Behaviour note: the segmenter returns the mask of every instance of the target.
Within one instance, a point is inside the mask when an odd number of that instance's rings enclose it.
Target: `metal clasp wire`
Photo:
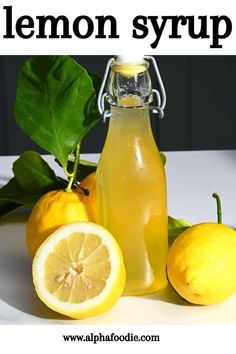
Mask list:
[[[100,89],[98,95],[97,100],[97,104],[98,110],[100,114],[103,118],[103,122],[105,123],[106,119],[107,118],[111,116],[111,112],[110,114],[109,110],[105,110],[105,100],[107,96],[107,93],[105,92],[103,93],[107,79],[111,64],[114,59],[115,58],[112,58],[108,60],[103,78]]]
[[[144,56],[144,58],[150,61],[151,61],[152,64],[156,75],[157,81],[160,89],[160,93],[157,89],[152,89],[153,96],[156,97],[157,105],[158,106],[150,106],[150,108],[153,112],[154,113],[158,114],[158,115],[161,120],[164,116],[164,110],[166,103],[166,94],[162,79],[160,73],[160,72],[155,59],[153,56]]]
[[[144,56],[144,58],[152,62],[159,86],[160,90],[160,92],[156,89],[152,89],[153,96],[156,98],[157,104],[156,106],[151,106],[149,107],[153,112],[154,113],[158,114],[159,118],[163,118],[164,116],[164,110],[166,103],[166,95],[165,90],[159,70],[156,62],[153,56]],[[104,124],[106,120],[106,119],[110,117],[111,115],[110,111],[106,109],[105,108],[105,101],[107,96],[108,96],[107,92],[103,92],[104,90],[111,64],[114,59],[115,58],[112,58],[108,60],[105,71],[101,86],[98,95],[97,101],[97,105],[99,112],[102,115]]]

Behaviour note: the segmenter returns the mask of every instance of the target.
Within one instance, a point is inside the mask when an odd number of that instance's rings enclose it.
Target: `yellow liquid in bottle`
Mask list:
[[[107,138],[99,162],[97,175],[98,222],[109,230],[117,240],[123,252],[127,275],[124,295],[138,295],[150,293],[160,290],[167,285],[166,272],[166,261],[168,245],[166,193],[166,182],[164,168],[151,130],[148,107],[134,108],[124,108],[112,106],[110,123]]]

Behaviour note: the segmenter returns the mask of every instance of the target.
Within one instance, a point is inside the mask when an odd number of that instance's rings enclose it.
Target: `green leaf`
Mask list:
[[[0,205],[8,204],[6,202],[14,203],[19,204],[34,204],[41,195],[36,192],[34,193],[27,193],[20,185],[15,177],[13,177],[7,184],[0,189]]]
[[[95,172],[97,168],[97,163],[92,162],[84,160],[80,160],[78,168],[77,179],[77,181],[81,181],[85,178],[90,174],[93,172]]]
[[[52,190],[62,189],[66,188],[68,182],[56,176],[54,172],[38,153],[31,151],[23,153],[13,164],[13,171],[15,175],[7,184],[0,189],[0,217],[22,205],[34,205],[42,195]]]
[[[169,244],[171,245],[174,241],[177,236],[178,236],[187,229],[193,225],[189,222],[183,219],[176,219],[170,216],[168,216],[168,234]]]
[[[13,164],[13,171],[16,178],[20,186],[28,193],[33,193],[41,194],[45,193],[50,190],[55,189],[65,188],[67,183],[66,181],[61,180],[57,178],[54,172],[44,159],[37,152],[31,151],[27,151],[22,154]]]
[[[94,122],[94,124],[88,129],[92,128],[92,126],[96,124],[100,118],[100,115],[98,111],[97,104],[97,95],[99,91],[101,84],[101,79],[98,75],[94,73],[90,73],[89,75],[92,81],[93,85],[94,91],[90,98],[87,102],[84,109],[84,124],[89,126],[90,122]],[[83,137],[85,135],[84,133]]]
[[[101,86],[102,80],[100,76],[96,73],[92,73],[90,72],[88,73],[93,83],[93,86],[95,90],[96,94],[98,94]]]
[[[166,161],[167,160],[165,154],[162,152],[160,152],[160,156],[164,167],[166,163]]]
[[[44,188],[40,190],[40,184],[35,190],[27,191],[20,185],[16,177],[13,177],[7,184],[0,189],[0,217],[17,208],[23,205],[34,205],[41,196],[50,190],[54,190],[59,189],[63,186],[66,187],[68,181],[61,180],[57,178],[53,184],[48,185],[48,187],[44,186]],[[27,178],[29,181],[28,175]],[[36,188],[36,183],[35,186]]]
[[[26,62],[19,76],[19,80],[15,104],[15,114],[16,120],[21,129],[33,140],[43,148],[55,156],[60,162],[64,169],[67,165],[68,156],[76,145],[99,119],[99,115],[96,107],[95,90],[93,86],[93,82],[85,69],[81,67],[78,63],[68,56],[38,56]]]

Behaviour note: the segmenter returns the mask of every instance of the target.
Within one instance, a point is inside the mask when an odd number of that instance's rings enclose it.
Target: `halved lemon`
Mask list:
[[[79,319],[93,316],[108,310],[117,302],[123,291],[125,282],[125,268],[121,251],[119,246],[111,234],[103,227],[90,222],[77,222],[72,224],[68,224],[60,228],[47,238],[38,249],[33,261],[33,280],[36,292],[41,300],[50,308],[55,311],[70,317]]]

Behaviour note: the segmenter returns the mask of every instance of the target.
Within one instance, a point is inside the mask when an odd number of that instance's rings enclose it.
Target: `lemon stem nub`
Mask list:
[[[222,224],[222,215],[221,202],[220,197],[218,193],[213,193],[212,197],[216,199],[217,205],[217,222],[218,224]]]
[[[79,142],[76,147],[76,152],[74,164],[72,174],[71,172],[69,182],[66,189],[64,190],[67,192],[71,192],[72,190],[72,186],[74,181],[76,177],[78,167],[79,163],[80,151],[80,142]]]

